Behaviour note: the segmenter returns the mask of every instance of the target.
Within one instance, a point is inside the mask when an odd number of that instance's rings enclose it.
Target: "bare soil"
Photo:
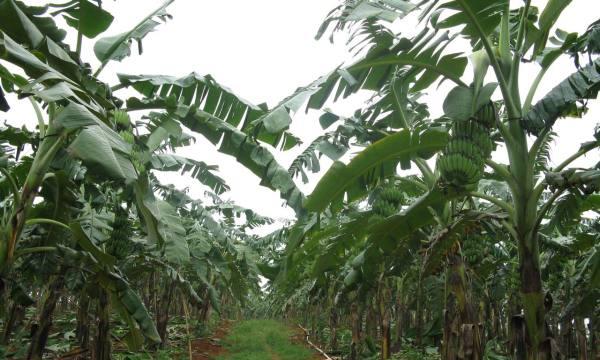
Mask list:
[[[213,334],[209,337],[198,339],[192,341],[192,354],[194,360],[213,360],[218,356],[226,353],[226,350],[223,346],[223,341],[229,332],[232,322],[228,320],[224,320],[217,328]]]

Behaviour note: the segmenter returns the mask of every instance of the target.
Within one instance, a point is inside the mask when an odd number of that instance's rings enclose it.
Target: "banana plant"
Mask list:
[[[61,277],[50,277],[45,301],[40,304],[39,324],[29,350],[28,358],[42,358],[57,299],[65,292],[65,286],[82,295],[81,304],[89,300],[98,301],[99,329],[94,352],[97,358],[111,357],[109,319],[111,308],[121,315],[130,330],[126,340],[134,348],[140,348],[144,338],[150,343],[164,343],[169,311],[168,300],[164,305],[157,325],[130,280],[135,278],[123,258],[129,250],[145,256],[145,264],[160,264],[168,290],[176,288],[193,304],[200,306],[210,302],[215,309],[220,308],[216,286],[242,303],[248,290],[256,289],[252,254],[241,245],[246,228],[268,223],[272,220],[230,203],[216,203],[210,211],[219,211],[227,217],[228,227],[202,214],[202,225],[223,243],[211,253],[217,260],[205,262],[191,272],[191,248],[199,238],[190,235],[190,224],[182,222],[181,216],[189,202],[173,202],[167,196],[163,200],[154,193],[161,187],[152,172],[175,171],[189,175],[218,195],[230,189],[224,180],[216,174],[218,167],[174,154],[176,148],[189,144],[195,139],[183,131],[181,124],[194,128],[180,112],[175,116],[170,112],[145,112],[134,125],[127,111],[140,110],[134,107],[122,109],[125,102],[112,94],[124,85],[111,86],[97,79],[108,63],[131,55],[131,43],[136,40],[141,54],[141,42],[162,22],[171,17],[165,10],[173,1],[167,1],[125,33],[99,38],[93,49],[101,65],[94,71],[81,58],[82,41],[97,37],[109,29],[114,17],[97,3],[84,0],[37,7],[11,0],[2,0],[0,4],[0,77],[2,81],[0,109],[8,112],[14,95],[31,103],[37,122],[37,131],[2,128],[0,189],[3,194],[0,239],[0,298],[6,293],[27,294],[11,277],[26,265],[49,259],[60,268],[53,269],[101,286],[99,290],[70,284]],[[290,111],[295,111],[293,104],[284,104],[271,111],[245,102],[207,76],[193,83],[194,87],[207,80],[204,96],[209,98],[209,107],[198,110],[204,114],[213,113],[219,125],[210,134],[231,134],[232,145],[252,148],[240,162],[265,179],[265,184],[280,191],[294,204],[303,198],[292,180],[257,139],[289,148],[299,141],[286,131]],[[77,30],[77,44],[72,48],[66,42],[66,33],[53,19],[61,15],[69,26]],[[244,134],[227,121],[251,113]],[[188,275],[206,295],[202,301],[188,280]],[[209,281],[197,272],[201,268],[214,274]],[[228,100],[209,110],[224,92]],[[243,216],[244,222],[236,227],[233,216]],[[98,227],[98,215],[102,214],[104,227]],[[44,205],[36,205],[35,198],[46,200]],[[30,304],[26,295],[18,305]],[[187,213],[186,221],[200,213]],[[232,119],[222,117],[231,109]],[[12,331],[2,334],[7,342]],[[233,149],[221,148],[223,152],[232,154]],[[66,241],[55,240],[60,232]],[[229,242],[236,235],[240,244]],[[129,79],[127,85],[132,84],[141,80]],[[246,137],[250,142],[234,143]]]
[[[599,89],[599,62],[594,58],[597,33],[591,30],[581,35],[559,31],[552,37],[554,25],[569,2],[548,1],[539,11],[527,0],[523,6],[513,8],[507,0],[475,1],[470,0],[379,3],[365,0],[348,2],[331,12],[322,31],[333,23],[335,31],[359,26],[369,47],[363,58],[328,75],[308,101],[308,108],[319,109],[330,98],[346,97],[362,89],[380,92],[386,90],[392,94],[392,117],[402,121],[407,95],[429,88],[441,79],[451,81],[456,86],[445,96],[444,117],[452,122],[451,139],[461,137],[464,132],[460,127],[472,120],[486,118],[494,140],[503,144],[509,161],[505,166],[485,156],[490,150],[459,149],[455,141],[454,149],[447,147],[438,159],[437,169],[449,183],[445,189],[458,189],[476,197],[483,195],[463,186],[472,181],[468,174],[482,173],[481,160],[475,161],[472,154],[484,154],[484,161],[492,176],[506,184],[510,191],[508,202],[489,195],[484,198],[505,210],[510,218],[502,224],[517,244],[519,264],[520,288],[526,332],[524,359],[549,359],[553,340],[547,331],[544,301],[545,292],[541,277],[540,254],[540,224],[557,199],[580,180],[560,181],[554,186],[553,178],[544,176],[544,172],[562,173],[575,160],[599,147],[600,143],[593,138],[578,151],[554,168],[543,171],[537,166],[539,157],[544,155],[545,144],[558,117],[584,116],[587,100],[595,97]],[[541,80],[558,58],[575,54],[588,55],[588,64],[577,63],[573,73],[537,102],[533,103]],[[374,22],[382,26],[410,14],[419,17],[422,31],[411,39],[374,33],[368,26]],[[319,193],[334,181],[326,175],[306,201],[312,211],[323,211],[334,200]],[[534,59],[539,65],[536,79],[523,98],[519,86],[521,63]],[[500,95],[501,106],[494,117],[483,115],[489,100],[497,91]],[[335,164],[331,171],[338,173],[336,184],[369,173],[367,168],[362,172],[339,171]],[[447,42],[470,41],[472,51],[451,54]],[[471,60],[475,75],[471,85],[462,80],[467,58]],[[375,148],[376,143],[358,155],[352,165]],[[382,102],[374,119],[382,118],[386,102]],[[485,75],[491,70],[495,83],[484,83]],[[549,198],[542,197],[545,189],[555,189]],[[448,176],[452,171],[462,171],[464,177]],[[399,217],[391,220],[403,227],[407,224]],[[482,137],[469,129],[469,139]],[[592,183],[593,175],[589,174],[583,182]],[[393,151],[388,151],[378,157],[393,156]],[[587,192],[596,191],[592,184]],[[532,136],[532,144],[526,140]],[[469,160],[457,160],[462,156]]]

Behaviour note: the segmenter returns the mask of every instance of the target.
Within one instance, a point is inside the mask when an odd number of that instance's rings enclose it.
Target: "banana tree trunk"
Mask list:
[[[577,316],[575,319],[575,324],[576,334],[578,349],[578,355],[577,360],[588,360],[588,353],[587,338],[585,325],[583,317]]]
[[[321,307],[320,304],[315,304],[315,308],[313,311],[314,316],[313,320],[313,324],[314,330],[313,332],[315,341],[316,341],[319,346],[322,346],[322,333],[320,323],[320,311]]]
[[[97,311],[97,332],[94,347],[94,360],[111,360],[111,347],[112,349],[110,334],[110,295],[102,288],[99,295]]]
[[[385,360],[390,358],[391,353],[390,349],[391,337],[391,332],[390,328],[391,324],[391,315],[390,311],[389,302],[391,297],[391,293],[389,288],[385,282],[385,280],[380,282],[380,287],[378,293],[378,301],[380,318],[381,338],[381,359]]]
[[[329,321],[330,325],[330,342],[329,346],[331,352],[335,352],[337,350],[338,344],[337,332],[338,324],[338,314],[336,306],[332,306],[330,312],[330,317]]]
[[[450,295],[455,303],[459,318],[460,324],[449,324],[448,335],[448,348],[446,360],[462,359],[467,360],[479,360],[483,358],[483,348],[481,333],[476,309],[473,303],[469,285],[467,279],[465,266],[461,256],[457,249],[448,256],[448,266],[447,285]],[[455,354],[455,341],[450,337],[458,335],[458,350]],[[447,313],[447,317],[455,317],[451,313]],[[447,319],[447,321],[453,321],[453,319]]]
[[[162,340],[159,347],[163,348],[168,342],[167,333],[167,327],[169,319],[169,314],[170,306],[172,301],[174,289],[174,283],[167,281],[158,306],[157,317],[157,330],[159,335]]]
[[[361,340],[362,316],[360,308],[357,304],[353,303],[351,306],[351,317],[352,339],[349,360],[358,360],[361,353]]]
[[[402,347],[402,342],[404,327],[406,320],[406,308],[403,299],[403,289],[402,285],[401,285],[396,296],[396,306],[395,321],[396,325],[395,334],[394,352],[398,352]]]
[[[88,296],[84,293],[82,293],[79,300],[78,309],[76,319],[76,336],[77,342],[81,349],[88,349],[89,347],[90,330],[89,325],[89,314],[88,316],[90,300]]]
[[[572,327],[571,322],[572,320],[569,316],[561,321],[560,326],[560,330],[559,335],[561,352],[564,356],[568,358],[572,353]]]
[[[600,359],[600,339],[597,326],[598,322],[598,314],[595,314],[590,317],[588,327],[590,335],[590,359],[595,360]]]
[[[459,317],[456,308],[455,298],[452,296],[447,296],[444,312],[443,339],[441,350],[441,358],[445,360],[452,359],[452,360],[457,359],[459,346],[458,340],[459,338]]]
[[[423,294],[423,290],[422,279],[419,279],[417,286],[416,303],[417,303],[416,308],[415,317],[416,317],[415,321],[416,339],[416,346],[420,349],[422,345],[423,327],[423,301],[424,303]]]
[[[490,304],[490,309],[489,317],[491,318],[490,323],[491,327],[490,328],[488,339],[501,338],[502,334],[500,308],[496,302],[492,303],[494,304]]]
[[[530,236],[519,241],[519,264],[521,295],[523,306],[526,331],[525,341],[527,354],[527,360],[548,360],[552,359],[552,338],[548,331],[546,323],[546,311],[541,276],[541,269],[539,259],[539,250],[537,238]]]
[[[5,345],[9,343],[12,333],[20,326],[24,319],[25,315],[25,309],[21,305],[14,303],[10,308],[9,314],[7,319],[5,325],[2,338],[0,342],[1,345]]]
[[[54,311],[64,285],[64,281],[62,277],[57,277],[48,287],[43,303],[41,312],[39,314],[38,320],[37,324],[32,325],[32,336],[27,355],[27,360],[41,360],[43,356],[44,351],[52,324]]]
[[[365,323],[366,336],[371,339],[376,339],[377,337],[377,316],[375,312],[374,304],[368,304],[367,307]]]

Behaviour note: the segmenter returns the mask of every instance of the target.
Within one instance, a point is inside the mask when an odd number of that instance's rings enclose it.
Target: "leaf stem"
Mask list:
[[[59,226],[64,228],[70,230],[69,226],[61,222],[55,220],[43,218],[31,218],[33,219],[28,219],[25,223],[26,225],[43,224],[47,224]]]
[[[21,197],[19,189],[15,179],[14,178],[7,169],[3,168],[0,167],[0,173],[2,173],[7,179],[10,185],[14,198],[14,203],[15,207],[20,203],[21,199]]]
[[[37,103],[32,97],[28,97],[29,100],[35,112],[38,124],[40,138],[44,139],[46,132],[46,128],[44,119],[41,111]]]
[[[508,170],[505,165],[497,163],[490,159],[486,159],[485,164],[492,168],[497,175],[501,177],[508,183],[510,187],[512,187],[516,186],[516,183],[510,172]]]
[[[561,171],[570,164],[574,161],[578,159],[580,157],[586,154],[592,150],[597,148],[600,147],[600,140],[590,146],[579,148],[581,149],[569,157],[552,170],[555,172],[557,172]]]
[[[463,9],[465,13],[475,27],[478,33],[496,75],[507,107],[509,118],[516,118],[520,117],[520,112],[515,103],[508,84],[505,78],[500,65],[491,45],[491,44],[476,16],[470,6],[466,2],[465,0],[456,0]]]
[[[524,103],[523,106],[523,114],[525,114],[530,110],[532,103],[533,99],[541,81],[548,69],[548,67],[547,67],[540,69],[540,70],[536,76],[529,90]]]
[[[555,201],[565,190],[566,189],[557,189],[553,194],[544,204],[538,212],[533,231],[537,231],[544,217],[549,210],[551,206]]]
[[[486,194],[478,192],[469,192],[469,195],[473,197],[482,199],[490,202],[506,211],[511,218],[514,218],[515,212],[514,208],[507,202]]]
[[[15,258],[17,258],[24,255],[35,253],[48,252],[52,252],[57,250],[57,248],[55,247],[48,246],[44,246],[42,247],[34,247],[28,248],[21,250],[15,252]]]
[[[569,157],[556,167],[551,170],[554,172],[559,172],[565,169],[571,163],[592,150],[600,147],[600,141],[592,144],[588,146],[582,146],[581,149]],[[539,199],[544,189],[546,184],[543,179],[539,184],[536,185],[533,191],[533,196],[535,199]]]
[[[519,25],[515,47],[515,54],[514,52],[510,73],[510,86],[516,99],[515,101],[520,102],[519,87],[518,80],[519,82],[519,74],[520,62],[523,55],[524,47],[523,49],[524,43],[523,42],[525,37],[527,16],[528,16],[531,0],[526,0],[520,20]]]

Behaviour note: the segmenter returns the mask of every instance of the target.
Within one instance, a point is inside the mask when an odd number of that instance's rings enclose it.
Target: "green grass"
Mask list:
[[[271,359],[278,360],[311,360],[312,352],[301,345],[292,344],[290,338],[292,334],[291,330],[284,325],[276,321],[270,320],[248,320],[237,323],[226,338],[224,343],[229,353],[217,358],[219,360],[267,360]]]

